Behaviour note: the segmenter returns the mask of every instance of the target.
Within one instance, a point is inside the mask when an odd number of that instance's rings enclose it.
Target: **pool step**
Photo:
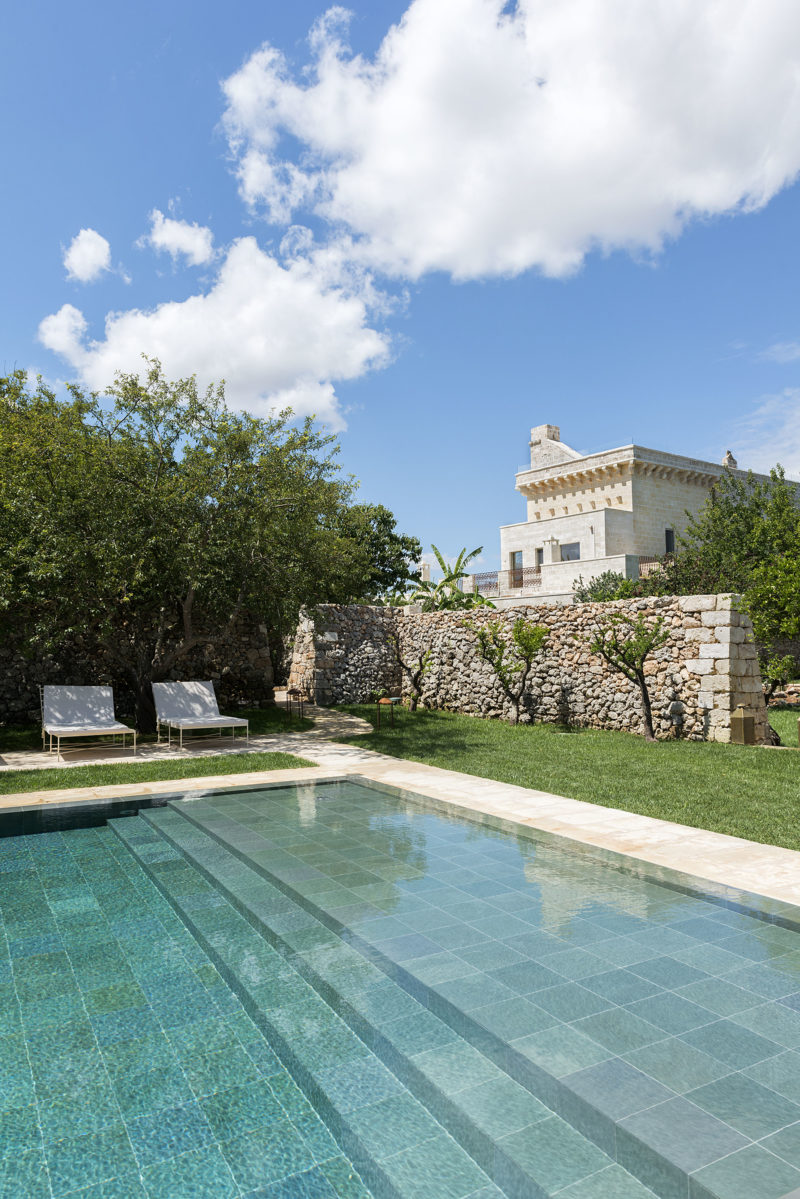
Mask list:
[[[182,807],[146,813],[145,819],[206,876],[383,1062],[435,1116],[507,1195],[527,1199],[563,1194],[565,1198],[607,1193],[623,1199],[652,1199],[653,1192],[634,1179],[587,1138],[528,1091],[432,1011],[290,897],[191,821]],[[592,1176],[592,1190],[578,1189]],[[356,1115],[356,1122],[373,1115]]]
[[[429,1176],[443,1179],[443,1194],[458,1199],[503,1199],[503,1194],[435,1119],[391,1074],[281,954],[277,953],[209,880],[153,826],[138,817],[109,822],[112,828],[192,932],[317,1111],[375,1196],[390,1199],[410,1199],[421,1194]],[[356,1098],[373,1120],[358,1125]],[[375,1135],[382,1115],[388,1135]]]
[[[511,1033],[453,995],[454,984],[431,982],[396,957],[391,957],[357,927],[357,913],[326,910],[311,884],[317,871],[298,871],[296,858],[209,802],[201,799],[177,802],[146,817],[185,839],[189,836],[174,817],[193,824],[329,932],[342,939],[361,959],[363,969],[370,965],[401,988],[505,1076],[522,1086],[559,1118],[647,1188],[664,1199],[718,1199],[717,1191],[694,1174],[694,1158],[660,1128],[661,1112],[669,1106],[669,1117],[678,1124],[677,1137],[685,1136],[694,1116],[702,1123],[703,1113],[611,1052],[594,1059],[598,1066],[586,1069],[560,1068],[560,1029],[545,1028],[540,1036],[548,1042],[542,1055],[536,1035],[532,1053],[517,1030]],[[329,993],[331,1002],[355,1028],[335,978]],[[720,1158],[747,1144],[747,1139],[730,1132],[719,1150]],[[394,1050],[378,1041],[375,1047],[396,1072],[400,1067],[391,1056]],[[298,951],[299,959],[318,969],[312,954],[299,942],[290,942]],[[454,1135],[458,1135],[458,1121],[450,1119]],[[470,1139],[461,1136],[461,1143],[470,1146]],[[564,1033],[576,1036],[570,1027]],[[692,1161],[690,1170],[682,1163]],[[653,1119],[647,1112],[656,1109]]]

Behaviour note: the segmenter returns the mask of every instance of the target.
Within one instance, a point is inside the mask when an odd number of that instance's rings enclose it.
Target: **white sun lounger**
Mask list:
[[[115,720],[113,690],[110,686],[78,686],[44,685],[41,690],[43,743],[49,737],[49,752],[53,753],[53,742],[55,738],[57,755],[61,755],[61,740],[66,739],[111,736],[115,739],[118,735],[122,735],[122,747],[124,751],[126,734],[132,734],[135,755],[137,731]]]
[[[173,728],[179,732],[179,747],[183,749],[183,732],[189,730],[230,729],[231,737],[235,740],[237,728],[245,727],[246,743],[249,744],[249,721],[244,718],[225,716],[220,714],[212,681],[192,681],[188,682],[165,682],[152,684],[156,710],[159,741],[161,737],[161,725],[166,725],[168,732],[168,745],[171,745],[171,735]]]

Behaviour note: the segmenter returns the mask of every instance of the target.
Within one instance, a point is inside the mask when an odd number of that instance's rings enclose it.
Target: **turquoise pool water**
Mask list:
[[[3,1195],[118,1197],[262,1196],[313,1199],[416,1196],[431,1199],[782,1199],[800,1186],[800,939],[793,910],[730,891],[711,894],[684,877],[590,856],[565,843],[492,821],[472,821],[437,804],[348,779],[310,785],[228,791],[176,803],[97,829],[0,840],[0,907],[4,921],[1,1040]]]

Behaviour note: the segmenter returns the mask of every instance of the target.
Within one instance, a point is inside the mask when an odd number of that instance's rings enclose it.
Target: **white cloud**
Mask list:
[[[758,209],[796,176],[800,165],[800,8],[790,0],[530,0],[415,0],[371,60],[351,53],[342,43],[343,9],[334,9],[312,31],[312,69],[296,76],[278,50],[266,44],[225,82],[225,126],[236,161],[241,195],[273,221],[288,224],[303,208],[322,216],[355,239],[351,248],[364,263],[409,279],[437,269],[463,279],[535,269],[557,277],[575,271],[592,248],[654,250],[693,218]]]
[[[760,354],[761,358],[783,364],[796,361],[800,358],[800,342],[788,342],[776,343],[769,347]]]
[[[800,481],[800,388],[787,388],[777,394],[762,397],[758,402],[751,416],[738,422],[738,436],[732,447],[741,467],[765,473],[780,462],[789,477]]]
[[[63,256],[63,262],[67,269],[67,278],[81,282],[91,282],[110,269],[110,244],[102,235],[90,228],[83,228],[73,239]]]
[[[189,265],[200,265],[210,262],[214,256],[212,231],[207,227],[167,217],[158,209],[154,209],[150,214],[151,229],[141,240],[141,244],[148,244],[157,251],[169,253],[174,261],[181,255],[185,257]]]
[[[77,308],[68,304],[41,322],[38,335],[43,344],[66,359],[87,386],[100,391],[111,382],[116,371],[141,371],[141,353],[160,358],[168,377],[196,374],[201,385],[224,378],[229,404],[257,414],[290,405],[299,414],[315,413],[334,428],[344,426],[334,387],[335,381],[356,378],[388,361],[388,338],[368,326],[368,308],[355,277],[346,276],[323,259],[299,257],[283,265],[261,249],[250,236],[232,244],[209,291],[180,302],[165,302],[149,312],[135,309],[107,315],[104,340],[87,340],[88,322]]]

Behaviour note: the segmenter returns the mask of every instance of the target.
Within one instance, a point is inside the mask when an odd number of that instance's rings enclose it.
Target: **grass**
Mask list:
[[[779,735],[783,745],[798,748],[798,718],[800,718],[800,708],[794,708],[771,708],[769,712],[770,724]]]
[[[174,759],[136,763],[110,763],[49,769],[6,771],[0,773],[0,794],[15,794],[31,791],[94,787],[218,775],[233,775],[250,772],[316,766],[311,761],[283,752],[254,752],[245,754],[221,755],[190,759],[178,757]]]
[[[284,708],[273,704],[268,707],[238,710],[234,714],[248,719],[250,723],[250,734],[254,736],[277,733],[306,731],[313,727],[313,720],[292,715],[288,717]],[[0,727],[0,754],[9,752],[41,749],[41,726],[38,722],[22,725]],[[153,742],[157,739],[154,733],[139,736],[139,743],[144,744]],[[132,718],[125,716],[117,717],[127,723],[132,723]]]
[[[567,731],[551,725],[517,725],[442,712],[397,710],[395,726],[347,741],[390,755],[696,827],[800,850],[800,754],[786,751],[699,742],[672,741],[649,744],[635,735],[598,730]],[[344,709],[374,724],[375,705],[351,705]],[[796,716],[790,712],[777,714],[793,718],[796,739]]]

